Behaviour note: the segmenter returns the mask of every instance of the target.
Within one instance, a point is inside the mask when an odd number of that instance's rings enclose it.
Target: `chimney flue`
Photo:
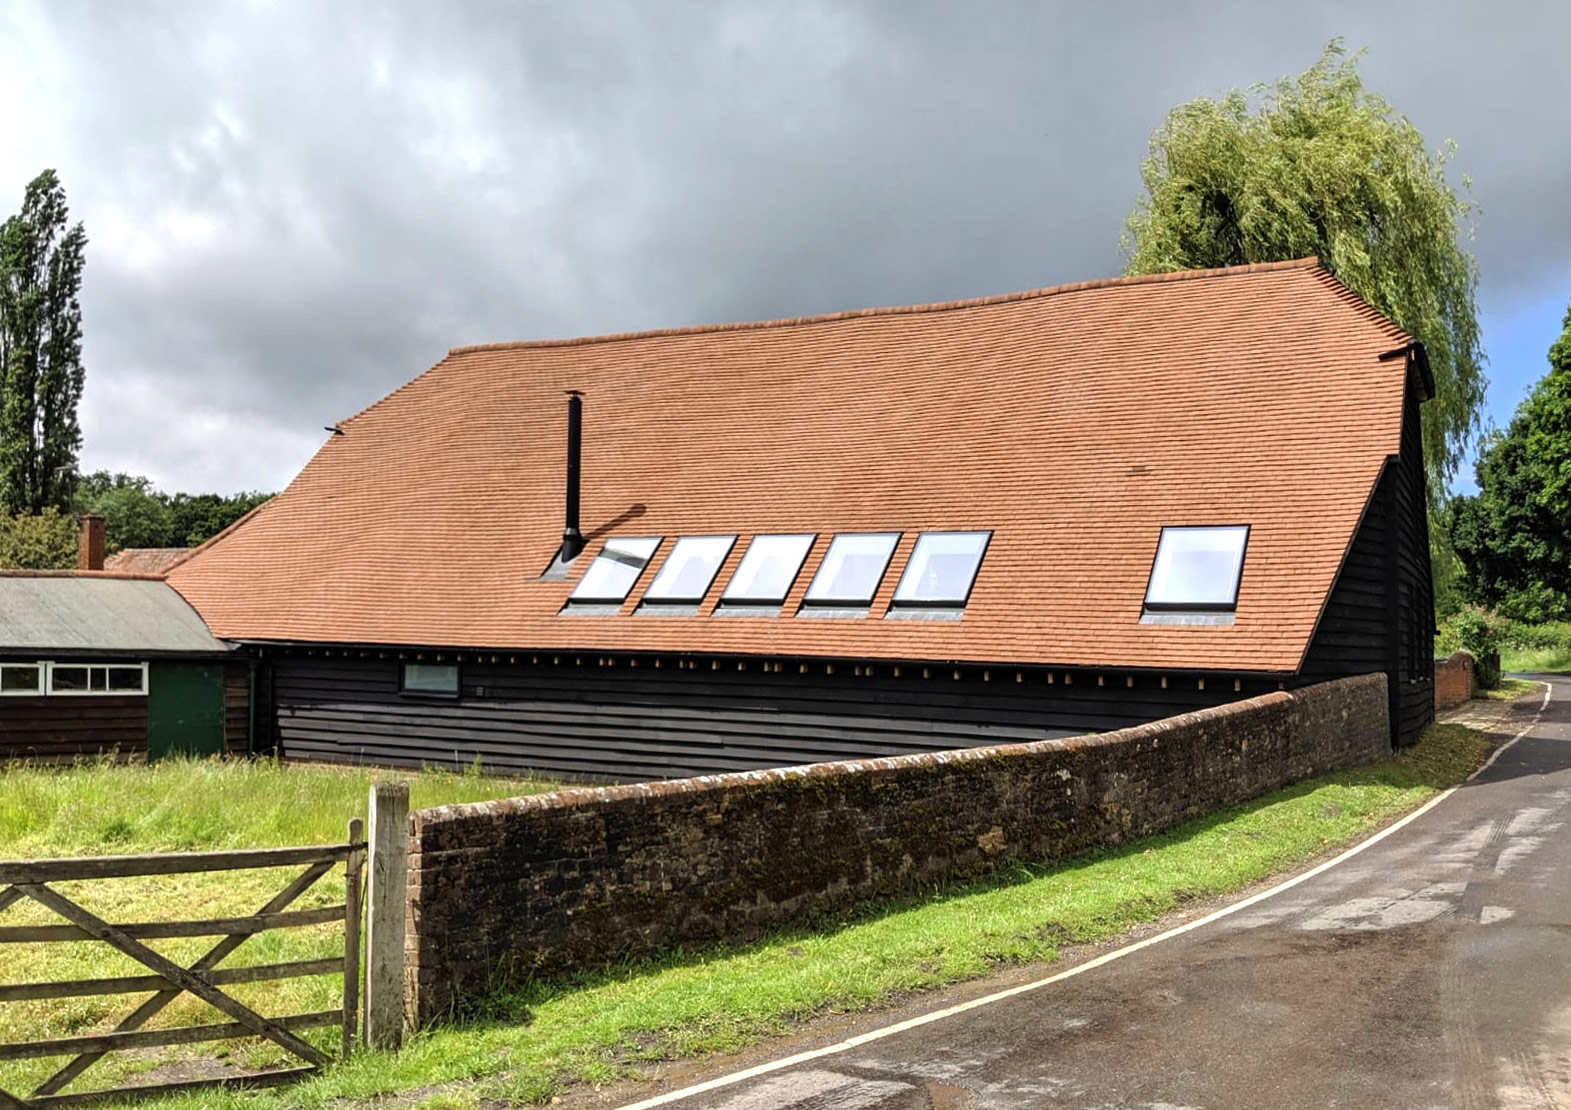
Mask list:
[[[580,530],[580,481],[582,426],[582,392],[569,389],[566,480],[566,515],[560,558],[563,563],[571,561],[584,549],[585,542]]]
[[[99,571],[104,570],[106,538],[104,518],[95,514],[84,514],[80,521],[78,570]]]

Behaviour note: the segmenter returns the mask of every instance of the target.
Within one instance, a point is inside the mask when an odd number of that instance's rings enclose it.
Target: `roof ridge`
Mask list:
[[[772,329],[882,316],[927,314],[1014,303],[1092,290],[1290,270],[1324,268],[1317,255],[1297,259],[1212,268],[1170,271],[1156,274],[1129,275],[1056,285],[1018,292],[947,301],[895,306],[880,306],[803,316],[695,325],[566,338],[498,342],[451,347],[447,356],[496,351],[582,346],[639,339]]]
[[[143,572],[123,572],[111,570],[51,569],[7,568],[0,570],[0,578],[78,578],[112,580],[152,581],[163,582],[165,578],[159,574]]]

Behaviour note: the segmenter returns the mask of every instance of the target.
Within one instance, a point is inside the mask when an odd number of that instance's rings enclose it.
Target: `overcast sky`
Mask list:
[[[1150,133],[1176,102],[1305,69],[1332,35],[1369,50],[1363,75],[1436,145],[1451,136],[1482,208],[1475,241],[1494,418],[1503,423],[1543,365],[1571,292],[1571,3],[949,3],[596,3],[269,3],[6,0],[0,14],[0,212],[15,211],[27,179],[55,166],[91,239],[83,296],[88,376],[83,465],[147,474],[166,490],[281,489],[321,442],[323,430],[420,372],[453,345],[766,317],[989,294],[1117,274],[1121,223],[1139,194],[1138,168]]]

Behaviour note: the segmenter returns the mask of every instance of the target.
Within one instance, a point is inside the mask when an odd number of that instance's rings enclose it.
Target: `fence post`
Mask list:
[[[404,1021],[405,914],[406,910],[409,788],[406,782],[378,782],[371,785],[368,809],[369,845],[366,937],[365,1036],[369,1048],[397,1049],[401,1044]]]

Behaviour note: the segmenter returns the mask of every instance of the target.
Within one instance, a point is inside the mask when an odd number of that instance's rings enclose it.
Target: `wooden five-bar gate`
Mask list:
[[[328,1055],[295,1033],[312,1027],[341,1026],[341,1052],[347,1056],[354,1041],[359,1007],[360,927],[366,848],[360,819],[350,822],[347,843],[290,848],[0,862],[0,968],[25,967],[12,946],[43,942],[99,941],[140,963],[146,974],[64,981],[0,984],[0,1002],[153,992],[108,1033],[0,1043],[0,1060],[68,1056],[73,1057],[25,1097],[0,1089],[0,1110],[17,1110],[74,1105],[107,1097],[164,1093],[217,1084],[271,1085],[310,1074],[330,1061]],[[58,883],[280,867],[305,868],[252,915],[201,920],[112,923],[56,889]],[[293,1066],[196,1080],[63,1093],[89,1066],[115,1051],[261,1036],[293,1056]],[[342,972],[342,1004],[338,1009],[267,1017],[224,990],[231,985]],[[249,938],[268,930],[325,924],[343,922],[343,953],[329,958],[235,967],[218,966]],[[222,1023],[145,1029],[146,1023],[185,992],[197,997],[232,1020]],[[153,950],[144,941],[203,936],[223,938],[186,967]],[[342,862],[346,892],[342,903],[318,908],[289,908]],[[27,899],[48,909],[64,923],[5,925],[5,911]]]

